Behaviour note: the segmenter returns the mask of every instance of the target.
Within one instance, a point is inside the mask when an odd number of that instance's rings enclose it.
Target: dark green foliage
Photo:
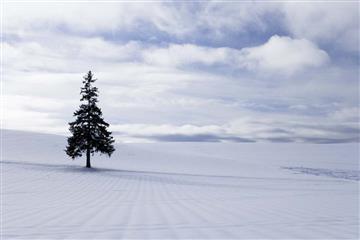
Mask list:
[[[97,107],[98,88],[91,86],[97,80],[93,78],[93,75],[90,70],[85,77],[84,75],[84,87],[81,88],[81,97],[80,101],[84,102],[77,111],[73,112],[76,119],[75,121],[69,123],[70,127],[69,129],[72,134],[72,136],[68,138],[68,145],[65,151],[72,158],[81,157],[83,152],[87,152],[87,167],[91,167],[90,162],[90,153],[98,152],[108,154],[109,158],[115,150],[113,146],[114,141],[111,132],[107,131],[108,123],[106,123],[102,117],[101,109]]]

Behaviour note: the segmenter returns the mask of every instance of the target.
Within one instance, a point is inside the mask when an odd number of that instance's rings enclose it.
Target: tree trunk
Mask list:
[[[87,122],[87,131],[88,129],[87,136],[87,146],[86,159],[87,157],[86,162],[86,168],[91,168],[90,159],[90,138],[91,134],[90,121],[89,111],[90,105],[90,99],[88,99],[88,105]],[[90,81],[89,79],[88,82]]]
[[[86,154],[86,168],[91,168],[90,159],[90,148],[88,148]]]

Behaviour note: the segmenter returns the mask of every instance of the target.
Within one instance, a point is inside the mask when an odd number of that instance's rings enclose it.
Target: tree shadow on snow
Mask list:
[[[164,184],[184,185],[193,186],[219,187],[238,188],[257,188],[265,189],[269,188],[261,184],[258,186],[257,182],[266,180],[279,181],[279,182],[288,181],[313,181],[315,180],[279,178],[272,178],[266,177],[262,178],[258,177],[224,176],[177,173],[168,173],[152,171],[138,171],[103,168],[88,168],[77,165],[55,164],[9,161],[1,161],[0,163],[3,164],[15,166],[25,170],[28,170],[44,172],[61,172],[65,174],[74,173],[85,175],[89,177],[99,177],[123,179],[137,181],[156,182]],[[268,189],[279,188],[284,189],[285,186],[272,186]],[[332,180],[318,180],[327,182]],[[249,184],[249,179],[254,184]]]

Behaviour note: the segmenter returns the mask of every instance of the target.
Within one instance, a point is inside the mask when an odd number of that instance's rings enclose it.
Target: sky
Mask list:
[[[191,141],[202,142],[266,142],[343,143],[359,141],[359,2],[311,2],[217,1],[162,2],[158,1],[117,2],[113,1],[3,1],[2,12],[2,128],[68,135],[68,122],[74,120],[73,113],[80,104],[80,89],[83,77],[90,69],[98,80],[94,83],[99,89],[99,106],[117,142]]]

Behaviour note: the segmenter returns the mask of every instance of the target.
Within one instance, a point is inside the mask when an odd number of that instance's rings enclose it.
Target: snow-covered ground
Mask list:
[[[119,144],[112,158],[94,156],[92,162],[94,169],[84,169],[84,158],[72,161],[64,155],[65,138],[60,136],[3,130],[3,144],[1,164],[1,239],[19,238],[50,239],[105,239],[136,238],[144,239],[177,238],[205,239],[209,238],[246,239],[251,238],[282,239],[359,239],[359,144],[333,144],[325,145],[303,144],[239,143],[175,143]]]

